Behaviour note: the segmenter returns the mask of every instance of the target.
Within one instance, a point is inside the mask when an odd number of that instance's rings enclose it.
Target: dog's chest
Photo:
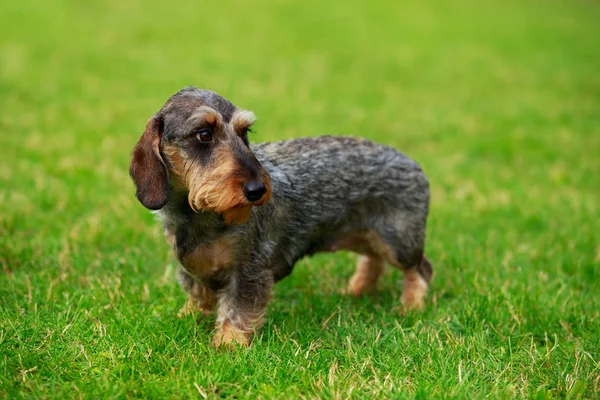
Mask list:
[[[167,239],[171,244],[176,257],[185,270],[198,280],[207,281],[219,276],[223,276],[236,263],[238,248],[236,241],[237,236],[233,230],[224,229],[219,226],[208,226],[193,219],[186,223],[173,226],[165,225],[165,232]]]
[[[207,243],[200,243],[194,246],[187,246],[186,251],[180,251],[175,242],[175,253],[178,259],[187,272],[198,279],[204,280],[221,274],[232,267],[235,261],[234,250],[235,246],[232,240],[228,238],[223,238]]]
[[[183,213],[177,208],[174,210],[164,210],[159,214],[164,230],[166,240],[171,246],[176,257],[185,270],[192,276],[198,280],[209,281],[217,277],[222,277],[236,262],[238,250],[235,239],[239,237],[236,231],[220,223],[218,216],[210,214],[196,214],[190,211]]]

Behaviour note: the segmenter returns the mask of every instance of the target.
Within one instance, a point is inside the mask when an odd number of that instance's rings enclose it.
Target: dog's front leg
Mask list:
[[[254,333],[262,326],[274,283],[272,272],[267,270],[260,270],[253,268],[237,269],[230,279],[227,286],[218,293],[216,332],[214,339],[214,346],[226,345],[230,346],[237,345],[248,346]]]
[[[183,289],[188,295],[188,299],[184,306],[178,311],[178,317],[182,318],[190,314],[196,313],[200,313],[204,316],[209,315],[213,309],[217,299],[214,292],[200,282],[197,281],[182,268],[179,269],[179,282]]]

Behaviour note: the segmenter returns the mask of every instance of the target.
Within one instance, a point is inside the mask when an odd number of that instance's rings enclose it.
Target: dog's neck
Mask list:
[[[197,231],[219,229],[225,225],[221,216],[211,211],[207,211],[196,212],[190,207],[188,199],[188,192],[183,191],[171,190],[169,194],[169,198],[167,203],[158,213],[163,224],[166,229],[174,234],[182,229],[187,229],[191,228]]]

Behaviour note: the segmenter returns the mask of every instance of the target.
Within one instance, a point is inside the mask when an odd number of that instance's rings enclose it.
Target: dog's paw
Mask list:
[[[404,309],[409,310],[422,310],[424,306],[424,302],[427,295],[429,285],[417,271],[412,270],[405,272],[403,293],[401,299]]]
[[[178,311],[177,316],[179,318],[184,318],[190,315],[198,315],[202,317],[210,316],[211,310],[201,306],[199,303],[191,300],[188,300],[180,310]]]
[[[345,289],[343,289],[343,293],[354,297],[361,297],[367,294],[374,292],[376,288],[376,282],[372,282],[364,280],[363,277],[357,274],[353,276]]]
[[[213,345],[220,348],[225,347],[225,348],[246,347],[250,346],[251,337],[251,333],[244,331],[229,324],[224,324],[218,328],[216,333],[213,339]]]
[[[422,311],[424,307],[424,300],[421,298],[416,298],[412,296],[407,296],[403,295],[401,299],[402,303],[402,311],[414,311],[412,310]]]

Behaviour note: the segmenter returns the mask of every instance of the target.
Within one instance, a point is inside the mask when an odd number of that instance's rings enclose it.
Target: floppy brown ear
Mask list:
[[[163,121],[157,117],[153,117],[149,121],[144,132],[135,146],[132,155],[130,167],[130,174],[136,187],[136,195],[139,201],[147,208],[153,210],[161,209],[167,202],[168,198],[168,181],[167,170],[160,154],[159,148],[163,127]]]

